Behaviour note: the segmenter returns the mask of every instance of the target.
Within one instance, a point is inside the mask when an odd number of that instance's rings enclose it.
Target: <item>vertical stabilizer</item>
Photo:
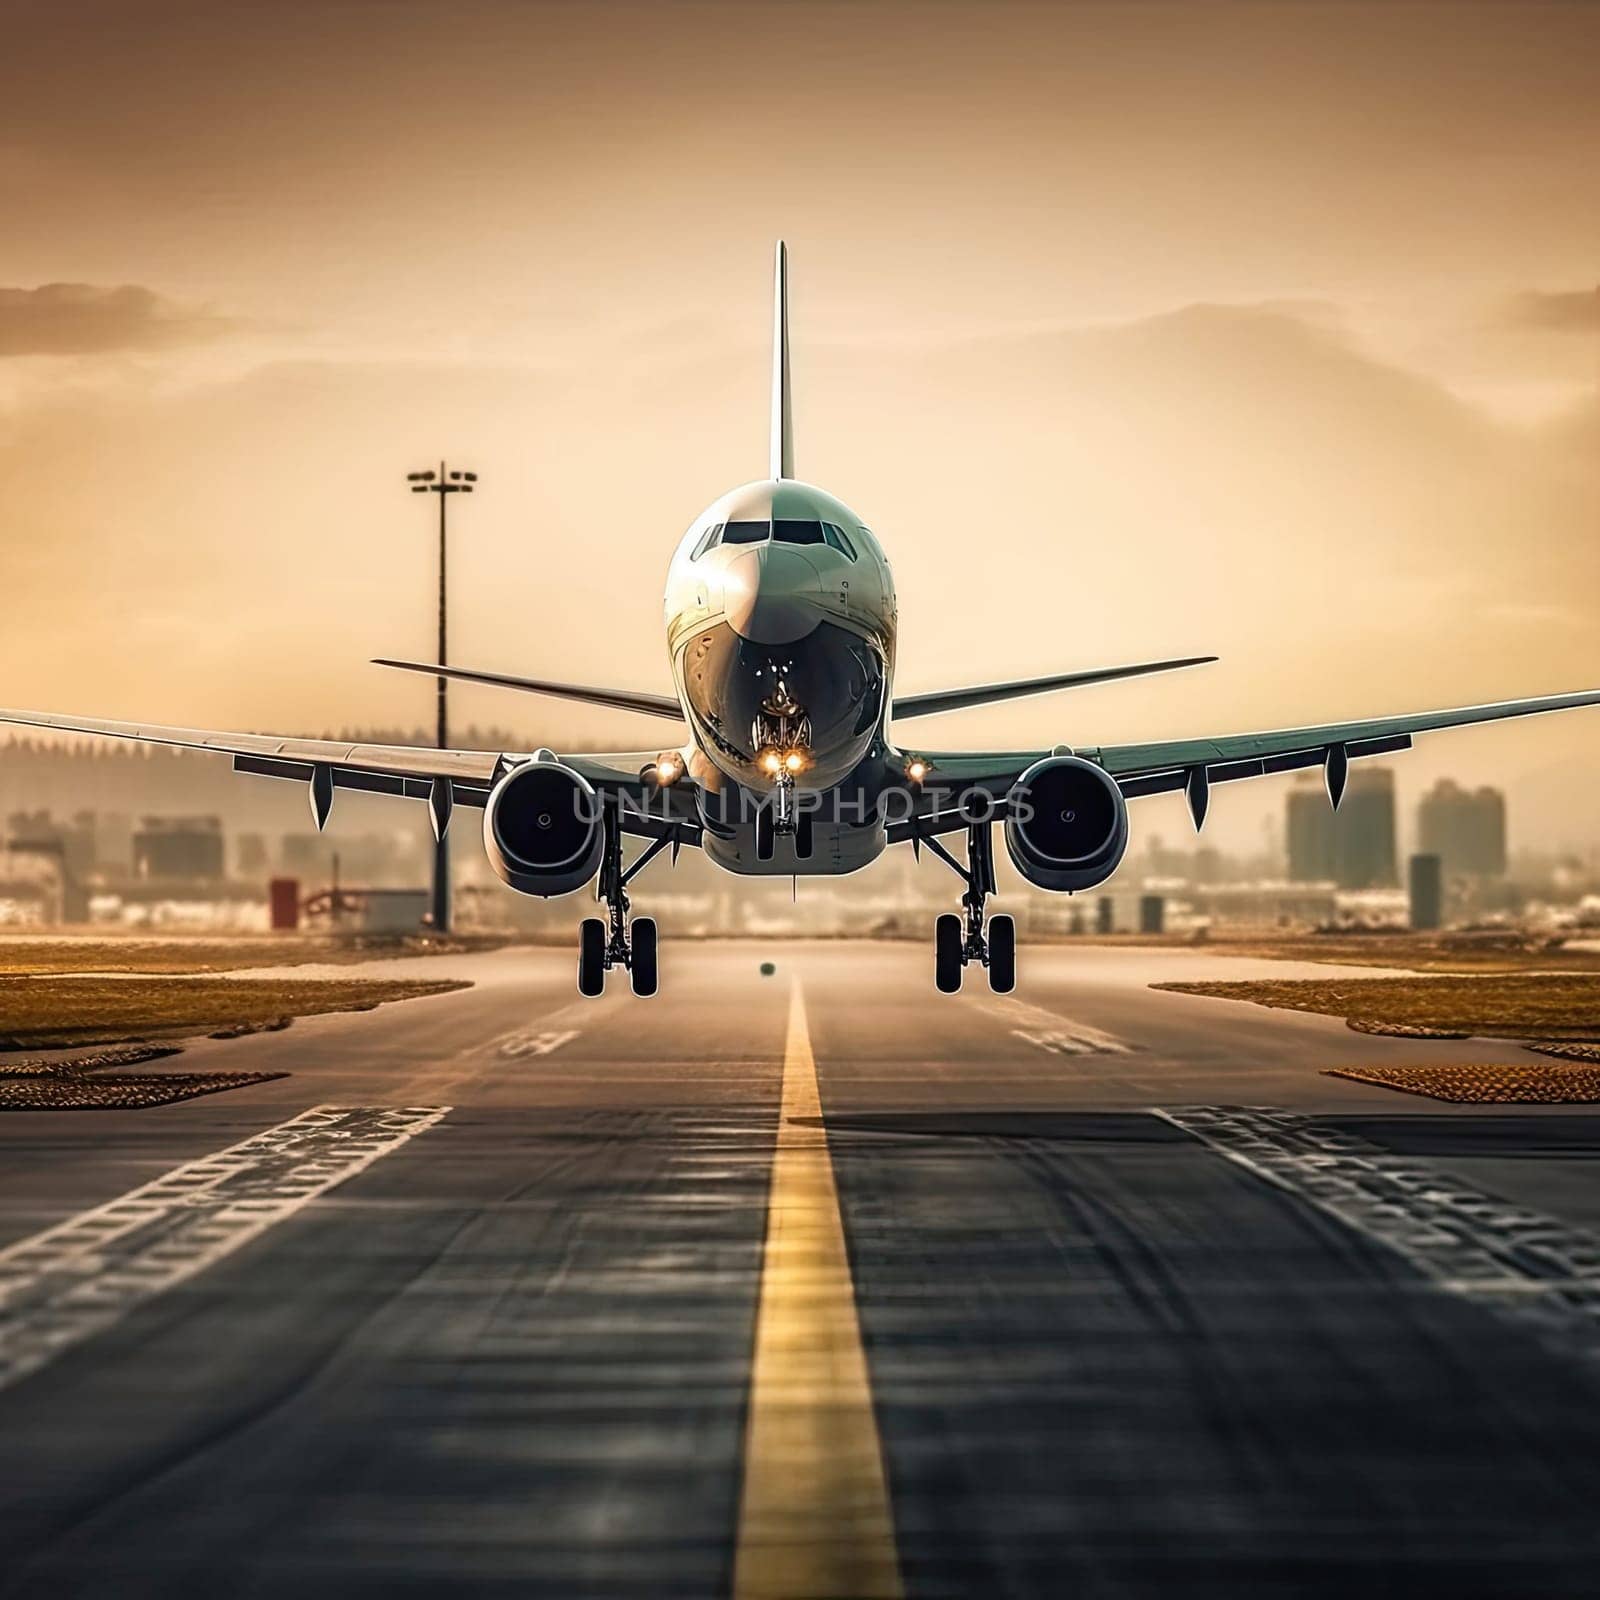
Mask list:
[[[774,290],[774,329],[770,460],[770,477],[777,479],[791,479],[794,475],[793,431],[788,324],[788,261],[786,244],[780,240],[776,249]]]

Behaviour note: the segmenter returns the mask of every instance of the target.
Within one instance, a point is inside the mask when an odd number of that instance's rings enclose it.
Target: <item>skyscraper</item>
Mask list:
[[[1332,881],[1342,888],[1392,887],[1397,883],[1394,776],[1388,768],[1352,765],[1340,811],[1331,810],[1320,777],[1303,775],[1289,792],[1287,806],[1288,875],[1292,881]]]
[[[1286,836],[1289,879],[1298,882],[1326,882],[1334,879],[1334,817],[1321,781],[1309,775],[1303,775],[1296,780],[1287,797]]]
[[[1418,838],[1421,851],[1439,855],[1446,878],[1469,876],[1486,877],[1502,875],[1506,868],[1506,819],[1504,793],[1486,785],[1470,792],[1448,779],[1440,779],[1420,802],[1418,810]]]

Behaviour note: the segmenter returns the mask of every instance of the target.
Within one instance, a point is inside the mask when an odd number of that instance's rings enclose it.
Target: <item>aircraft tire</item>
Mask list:
[[[770,802],[757,805],[755,817],[755,847],[757,859],[764,862],[773,860],[775,846],[775,819],[773,806]]]
[[[944,913],[937,918],[935,929],[935,978],[937,990],[944,993],[957,993],[961,987],[963,962],[962,958],[963,934],[962,919],[954,913]]]
[[[1014,918],[1009,915],[998,914],[989,919],[987,936],[988,940],[988,976],[991,989],[998,993],[1010,993],[1016,986],[1016,939]]]
[[[583,919],[580,928],[578,974],[578,987],[580,994],[590,997],[598,996],[603,992],[605,971],[604,961],[607,933],[605,922],[597,918]]]
[[[630,931],[631,943],[631,958],[630,977],[634,994],[641,997],[656,995],[658,984],[658,949],[657,924],[653,918],[641,917],[633,920]]]

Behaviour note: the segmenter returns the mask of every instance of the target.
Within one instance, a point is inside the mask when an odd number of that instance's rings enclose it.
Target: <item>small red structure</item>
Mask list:
[[[270,925],[273,931],[296,931],[299,925],[300,908],[299,881],[293,878],[275,877],[269,882]]]

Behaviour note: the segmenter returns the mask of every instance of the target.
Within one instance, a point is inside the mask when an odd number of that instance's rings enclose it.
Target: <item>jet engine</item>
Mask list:
[[[1024,772],[1009,793],[1005,829],[1006,844],[1013,864],[1030,883],[1049,890],[1071,892],[1093,888],[1109,878],[1121,861],[1130,839],[1126,801],[1116,781],[1097,765],[1077,757],[1059,756],[1043,759]]]
[[[592,880],[600,867],[604,842],[601,803],[593,787],[578,772],[554,760],[535,760],[514,768],[492,788],[484,812],[484,843],[489,862],[499,877],[512,888],[528,895],[551,897],[573,892]]]

